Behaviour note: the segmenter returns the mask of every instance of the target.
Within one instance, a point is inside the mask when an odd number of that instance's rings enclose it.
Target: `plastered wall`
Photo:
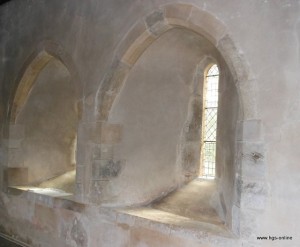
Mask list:
[[[239,100],[242,106],[243,118],[239,124],[244,131],[237,133],[237,139],[241,141],[239,158],[243,166],[237,167],[242,173],[235,182],[238,189],[234,193],[242,195],[232,212],[233,218],[240,223],[240,237],[227,244],[231,246],[298,246],[300,237],[298,232],[299,220],[299,171],[298,164],[300,159],[298,150],[299,108],[298,92],[299,88],[299,2],[294,0],[280,1],[244,1],[232,0],[220,3],[220,1],[188,0],[184,3],[191,4],[202,13],[213,16],[216,22],[209,22],[211,30],[216,30],[220,22],[227,30],[213,43],[219,48],[229,68],[237,68],[233,73],[233,79],[238,85]],[[1,169],[6,166],[7,148],[6,144],[10,104],[27,60],[46,41],[51,41],[61,48],[55,50],[57,54],[67,54],[82,88],[82,117],[81,124],[97,123],[97,105],[100,85],[111,68],[114,58],[119,56],[122,42],[138,21],[144,22],[146,16],[160,8],[165,4],[175,2],[171,0],[149,1],[99,1],[95,0],[81,1],[20,1],[16,0],[0,7],[1,28],[0,53],[2,59],[0,63],[1,93],[0,99],[1,133]],[[37,206],[25,197],[11,197],[1,193],[1,228],[12,234],[22,236],[24,240],[37,244],[43,242],[47,247],[57,243],[62,246],[96,246],[101,240],[104,246],[121,246],[128,242],[130,246],[158,246],[163,240],[166,246],[174,246],[174,241],[182,246],[201,246],[201,239],[193,239],[192,235],[176,232],[172,234],[164,232],[160,243],[152,238],[159,230],[149,225],[139,233],[140,223],[128,223],[131,227],[121,230],[114,219],[107,219],[108,212],[95,220],[98,210],[76,211],[70,208],[65,211],[64,217],[51,217],[55,214],[61,215],[64,210]],[[84,150],[77,161],[84,177],[89,177],[93,169],[84,170],[89,159],[86,151],[97,145],[86,141],[88,134],[79,132],[78,150]],[[292,242],[284,241],[256,240],[259,235],[266,236],[273,235],[278,237],[284,235],[293,236]],[[194,21],[202,18],[200,14],[195,15],[187,8],[186,12],[179,11],[175,14]],[[89,192],[90,183],[78,183],[77,190],[85,194]],[[247,67],[241,72],[237,65],[240,58]],[[225,50],[224,42],[228,37],[233,41],[234,48],[229,44]],[[101,236],[94,230],[95,226],[105,230]],[[135,232],[136,240],[130,238],[131,232]],[[236,62],[232,58],[231,54],[238,54]],[[121,231],[115,234],[115,228]],[[117,111],[118,104],[112,111]],[[218,245],[212,241],[211,246]],[[128,78],[134,76],[133,72]]]

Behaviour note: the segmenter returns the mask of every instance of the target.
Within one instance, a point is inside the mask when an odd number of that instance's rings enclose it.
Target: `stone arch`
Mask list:
[[[95,105],[95,119],[103,124],[108,121],[109,114],[115,99],[122,87],[131,69],[138,59],[148,47],[164,33],[174,28],[180,28],[187,29],[203,36],[213,43],[218,50],[225,61],[233,77],[238,93],[240,104],[240,110],[236,130],[237,134],[236,143],[237,154],[236,155],[235,168],[237,172],[234,183],[235,195],[233,206],[230,213],[231,217],[229,225],[238,236],[252,219],[245,219],[243,214],[249,210],[259,210],[264,209],[264,201],[267,194],[267,189],[264,178],[264,174],[259,176],[254,175],[253,169],[256,169],[252,166],[256,161],[254,157],[249,163],[249,159],[244,159],[248,155],[258,157],[263,167],[264,150],[262,140],[261,121],[258,119],[256,102],[253,99],[255,95],[255,79],[250,70],[242,52],[236,46],[231,37],[229,32],[224,24],[208,12],[188,4],[177,3],[164,5],[157,9],[135,24],[120,43],[115,53],[115,58],[110,69],[104,77],[97,91]],[[260,191],[258,196],[255,191]]]
[[[120,43],[115,54],[115,59],[109,71],[105,76],[101,83],[96,96],[97,99],[95,109],[98,120],[106,120],[115,97],[118,93],[130,70],[137,60],[150,45],[161,35],[167,31],[174,28],[184,28],[204,36],[215,45],[225,60],[236,82],[238,90],[240,91],[240,98],[243,111],[241,115],[240,119],[257,119],[257,113],[256,105],[253,101],[254,91],[254,78],[250,71],[242,53],[238,49],[231,38],[224,24],[209,13],[189,4],[167,4],[146,16],[143,20],[138,21],[131,29]]]
[[[36,81],[38,75],[49,62],[53,59],[57,59],[66,67],[70,74],[75,87],[76,93],[78,95],[78,99],[81,99],[83,91],[78,72],[72,59],[70,55],[66,53],[62,47],[58,44],[52,41],[44,41],[37,45],[36,50],[27,58],[22,67],[20,72],[17,77],[15,84],[16,85],[11,94],[9,102],[9,120],[11,124],[15,123],[17,116],[25,102],[28,95],[31,89],[34,85]]]

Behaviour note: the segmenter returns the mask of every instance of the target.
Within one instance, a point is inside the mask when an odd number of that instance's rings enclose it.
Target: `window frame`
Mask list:
[[[202,123],[201,131],[200,158],[200,162],[199,177],[205,179],[215,179],[217,174],[216,173],[217,169],[216,158],[217,140],[218,118],[218,108],[219,94],[220,72],[219,65],[215,62],[210,62],[205,68],[203,75],[203,81],[202,108],[202,112],[201,125]],[[215,107],[206,107],[207,90],[208,78],[213,76],[207,75],[214,66],[216,66],[218,71],[217,75],[218,79],[217,86],[217,106]],[[216,108],[216,121],[215,132],[215,141],[206,141],[205,138],[207,129],[206,128],[206,110],[211,108]],[[205,171],[205,167],[204,163],[205,157],[205,143],[208,142],[214,142],[215,144],[214,165],[213,169],[214,171],[213,177],[209,175],[211,174],[206,174]]]

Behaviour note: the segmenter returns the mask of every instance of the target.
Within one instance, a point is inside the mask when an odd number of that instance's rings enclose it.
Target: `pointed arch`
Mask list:
[[[9,120],[11,124],[15,123],[19,112],[24,105],[30,91],[33,87],[39,74],[52,59],[56,59],[60,61],[67,69],[71,75],[78,98],[81,99],[83,91],[82,86],[80,82],[80,78],[74,63],[71,57],[64,50],[61,46],[56,43],[52,41],[44,41],[37,45],[36,51],[32,52],[29,56],[24,63],[18,76],[17,77],[15,84],[16,85],[11,93],[9,104]]]

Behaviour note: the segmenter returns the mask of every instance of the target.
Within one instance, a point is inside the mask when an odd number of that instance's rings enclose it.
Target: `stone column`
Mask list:
[[[25,135],[25,129],[24,125],[16,124],[10,124],[8,129],[8,133],[7,138],[3,139],[4,165],[4,171],[3,169],[4,175],[3,177],[4,181],[4,187],[8,186],[21,185],[26,185],[28,182],[28,167],[24,167],[24,157],[23,150],[21,145]]]
[[[114,155],[115,151],[115,145],[121,141],[122,131],[122,126],[119,124],[113,124],[102,121],[98,121],[96,122],[81,124],[79,129],[77,150],[77,164],[76,187],[76,192],[77,198],[86,201],[95,203],[110,202],[110,194],[107,188],[108,183],[114,178],[118,176],[121,171],[125,161],[120,160],[116,160]]]
[[[252,238],[254,242],[257,236],[259,236],[258,227],[259,216],[262,214],[265,208],[265,204],[268,194],[268,186],[266,182],[266,177],[265,152],[262,140],[262,129],[261,120],[253,119],[250,120],[246,120],[239,123],[238,144],[238,151],[239,149],[237,160],[240,165],[239,170],[239,175],[236,180],[237,196],[237,201],[233,208],[232,216],[233,220],[233,228],[235,233],[240,235],[242,240],[247,238],[246,246],[253,244],[247,241]],[[239,226],[237,222],[240,222]]]

